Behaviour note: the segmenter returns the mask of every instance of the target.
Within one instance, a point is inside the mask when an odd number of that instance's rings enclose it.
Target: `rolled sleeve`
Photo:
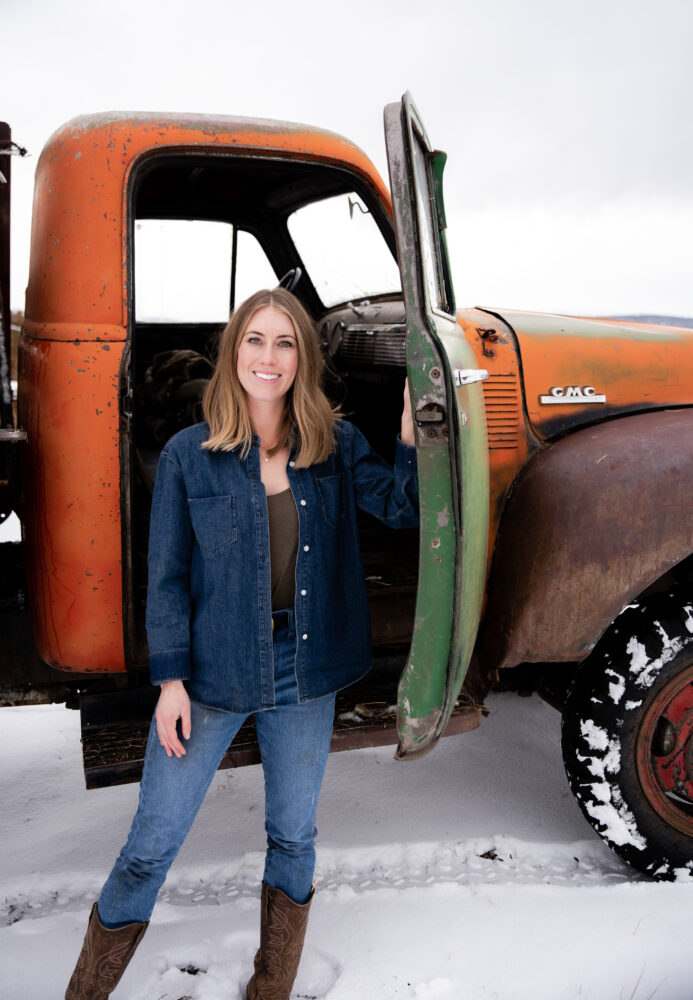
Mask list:
[[[150,651],[150,674],[152,684],[159,685],[174,680],[180,680],[185,681],[190,679],[191,672],[190,665],[190,652],[189,648],[173,650]]]

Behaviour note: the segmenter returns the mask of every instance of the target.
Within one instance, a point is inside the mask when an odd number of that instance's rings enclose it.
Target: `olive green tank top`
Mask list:
[[[272,612],[287,608],[293,608],[295,600],[295,569],[298,546],[298,515],[291,490],[287,489],[279,493],[267,497],[270,545],[271,581],[271,594]]]

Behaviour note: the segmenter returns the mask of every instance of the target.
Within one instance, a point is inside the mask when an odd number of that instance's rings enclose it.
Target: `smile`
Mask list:
[[[257,377],[264,381],[275,381],[279,379],[281,375],[277,374],[263,373],[262,372],[254,371],[253,374]]]

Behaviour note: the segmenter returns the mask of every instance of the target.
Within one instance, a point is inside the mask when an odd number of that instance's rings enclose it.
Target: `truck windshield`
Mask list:
[[[288,219],[288,229],[318,294],[326,306],[385,293],[399,293],[401,285],[398,267],[370,211],[356,194],[345,194],[314,202],[295,211]]]

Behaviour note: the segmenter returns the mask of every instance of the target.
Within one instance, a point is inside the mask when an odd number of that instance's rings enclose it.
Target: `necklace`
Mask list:
[[[265,463],[269,462],[273,456],[269,454],[269,450],[260,445],[259,448],[261,457]],[[272,447],[276,448],[276,445]]]

